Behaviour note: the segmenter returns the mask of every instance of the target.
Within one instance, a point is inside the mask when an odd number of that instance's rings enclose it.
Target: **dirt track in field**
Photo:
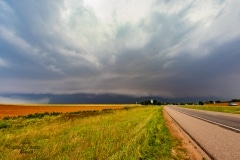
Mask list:
[[[118,109],[131,106],[132,105],[91,105],[88,104],[84,105],[0,105],[0,119],[8,116],[11,117],[22,115],[26,115],[30,114],[39,113],[50,112],[48,113],[55,112],[63,112],[61,113],[80,111],[90,111],[94,110],[113,109]]]

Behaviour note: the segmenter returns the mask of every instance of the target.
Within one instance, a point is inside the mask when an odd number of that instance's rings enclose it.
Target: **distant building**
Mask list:
[[[151,100],[151,104],[153,104],[153,100],[151,98],[150,102]]]

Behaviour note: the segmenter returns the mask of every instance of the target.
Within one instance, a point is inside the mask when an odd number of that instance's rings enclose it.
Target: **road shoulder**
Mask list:
[[[178,155],[180,155],[182,159],[199,160],[203,160],[205,156],[204,157],[204,153],[201,150],[190,138],[176,123],[168,114],[165,110],[166,109],[163,109],[164,117],[169,130],[174,139],[176,139],[180,140],[181,144],[176,148],[173,149],[173,154],[177,156]]]

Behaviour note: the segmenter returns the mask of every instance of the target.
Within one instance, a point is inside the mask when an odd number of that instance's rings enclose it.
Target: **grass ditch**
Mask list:
[[[173,158],[172,155],[171,150],[173,147],[173,140],[171,136],[170,135],[169,131],[166,126],[165,121],[163,117],[162,109],[159,109],[152,118],[147,126],[147,133],[145,139],[141,148],[142,155],[141,159],[157,159],[161,158],[162,159],[166,159]]]
[[[40,117],[36,116],[30,118],[22,117],[0,120],[0,126],[2,126],[0,134],[0,159],[84,159],[97,159],[101,160],[110,159],[182,159],[172,154],[172,149],[176,146],[174,140],[171,136],[166,126],[162,111],[162,107],[147,107],[129,108],[127,107],[123,109],[115,110],[110,109],[99,111],[88,111],[74,112],[66,114],[49,115],[49,114]]]

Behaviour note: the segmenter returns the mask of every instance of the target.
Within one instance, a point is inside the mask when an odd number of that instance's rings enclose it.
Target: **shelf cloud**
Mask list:
[[[26,1],[0,0],[0,82],[1,86],[0,94],[20,93],[33,94],[72,94],[77,93],[100,94],[115,94],[137,96],[187,97],[197,96],[202,97],[207,96],[230,97],[240,97],[240,44],[240,9],[239,11],[240,1],[236,0],[151,0],[147,1],[143,0],[120,1],[104,0],[100,1],[94,0],[58,0]]]

